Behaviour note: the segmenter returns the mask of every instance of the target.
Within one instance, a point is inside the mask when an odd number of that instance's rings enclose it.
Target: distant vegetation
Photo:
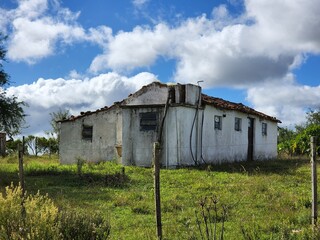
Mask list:
[[[294,129],[284,128],[279,128],[278,145],[278,149],[279,153],[282,157],[285,156],[289,157],[302,155],[306,155],[310,153],[310,137],[315,135],[320,143],[320,109],[317,110],[308,110],[306,118],[306,123],[300,125],[296,125]],[[320,152],[320,147],[318,143],[317,153],[319,156]]]
[[[220,237],[222,233],[225,239],[317,239],[318,230],[312,231],[311,224],[311,192],[309,159],[302,159],[248,162],[170,170],[161,169],[161,198],[163,229],[164,239],[204,239],[208,236]],[[25,156],[26,188],[28,194],[36,195],[39,190],[41,197],[48,193],[48,198],[52,200],[52,204],[62,210],[75,213],[87,213],[101,217],[104,225],[110,223],[110,239],[156,239],[154,205],[153,170],[148,168],[132,167],[123,167],[113,162],[93,164],[79,161],[78,165],[59,165],[57,157],[38,156],[40,157]],[[16,187],[18,183],[18,171],[17,158],[8,157],[0,160],[0,192],[4,192],[5,187],[13,182]],[[76,223],[70,223],[70,228]]]

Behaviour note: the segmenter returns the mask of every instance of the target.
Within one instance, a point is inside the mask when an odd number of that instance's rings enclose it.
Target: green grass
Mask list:
[[[205,197],[215,196],[218,201],[218,207],[226,206],[227,212],[224,235],[225,239],[311,239],[310,219],[311,207],[311,198],[310,167],[309,160],[294,159],[259,162],[226,164],[218,166],[203,166],[199,168],[187,168],[171,170],[161,169],[161,198],[163,229],[164,239],[200,239],[199,232],[197,227],[195,211],[200,212],[199,201]],[[27,192],[48,194],[60,208],[69,208],[78,211],[97,213],[109,220],[111,225],[111,239],[155,239],[154,193],[153,184],[153,170],[148,168],[130,167],[125,167],[125,175],[122,174],[122,167],[112,162],[96,164],[84,164],[79,175],[76,165],[59,165],[57,157],[25,158],[26,186]],[[13,182],[18,184],[18,169],[17,160],[13,157],[0,159],[0,189],[3,193],[4,187]]]

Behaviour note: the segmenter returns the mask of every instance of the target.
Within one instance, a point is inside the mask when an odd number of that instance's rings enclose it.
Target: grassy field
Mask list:
[[[312,232],[310,226],[311,200],[310,165],[309,160],[280,160],[261,162],[228,164],[217,166],[204,166],[200,168],[188,168],[171,170],[161,169],[161,197],[163,229],[164,239],[201,239],[199,224],[204,235],[205,231],[202,213],[202,206],[206,213],[208,207],[211,219],[216,219],[217,235],[221,233],[221,226],[224,225],[224,239],[311,239]],[[39,190],[43,194],[48,194],[60,208],[91,213],[95,212],[106,218],[111,223],[111,239],[155,239],[154,193],[153,184],[153,170],[148,168],[130,167],[124,167],[124,175],[122,167],[112,162],[96,164],[90,164],[66,166],[59,165],[57,157],[43,157],[31,158],[25,157],[26,188],[28,193],[35,193]],[[0,158],[0,191],[4,191],[5,186],[18,183],[18,166],[16,157],[8,157],[4,159]],[[215,200],[213,205],[203,203],[205,198]],[[213,230],[213,224],[207,228]],[[225,208],[226,216],[222,215]]]

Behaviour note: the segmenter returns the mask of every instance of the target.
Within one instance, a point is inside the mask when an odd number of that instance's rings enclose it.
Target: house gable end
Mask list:
[[[150,84],[145,86],[144,86],[138,91],[133,94],[130,94],[128,98],[124,99],[121,103],[122,106],[135,106],[150,105],[165,104],[167,99],[168,93],[168,85],[160,83],[161,82],[154,82]]]

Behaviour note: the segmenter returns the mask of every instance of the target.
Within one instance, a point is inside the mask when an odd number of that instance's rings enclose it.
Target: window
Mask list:
[[[92,141],[93,131],[93,126],[83,125],[82,130],[82,139]]]
[[[157,113],[155,112],[148,112],[144,113],[140,113],[140,131],[155,131],[157,129],[158,121]]]
[[[214,129],[216,129],[221,130],[222,128],[222,117],[220,116],[214,116]]]
[[[235,131],[241,131],[241,121],[242,123],[241,118],[237,118],[236,116],[235,121]]]
[[[267,123],[262,123],[262,135],[265,136],[267,135]]]

